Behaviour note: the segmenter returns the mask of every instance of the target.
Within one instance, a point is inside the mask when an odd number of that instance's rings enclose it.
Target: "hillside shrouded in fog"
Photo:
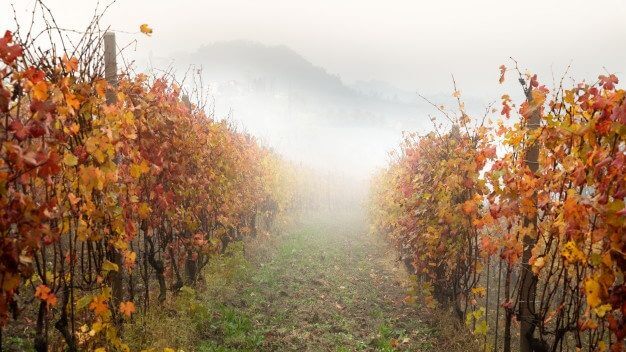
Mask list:
[[[432,127],[428,114],[435,114],[434,108],[419,97],[417,92],[404,91],[388,83],[379,81],[358,81],[353,84],[346,84],[341,78],[310,62],[286,46],[267,46],[256,42],[244,41],[227,41],[203,46],[194,53],[177,57],[172,63],[179,72],[185,72],[190,66],[198,70],[204,82],[210,85],[211,102],[216,117],[229,117],[294,161],[306,164],[325,172],[335,173],[359,179],[367,178],[372,171],[387,160],[387,152],[398,142],[402,132],[411,130],[424,132]],[[427,97],[436,102],[449,104],[453,102],[450,93]],[[169,60],[152,58],[152,65],[167,64]],[[470,101],[468,107],[478,109],[485,104]]]
[[[390,89],[362,91],[358,86],[348,86],[338,77],[311,63],[286,46],[269,47],[255,42],[234,41],[217,43],[202,47],[197,52],[175,61],[182,71],[188,65],[202,66],[202,79],[210,84],[216,117],[228,116],[293,160],[307,164],[322,170],[362,177],[385,160],[386,147],[396,142],[400,131],[427,125],[422,104],[418,100],[417,94],[408,93],[403,97],[397,97]]]

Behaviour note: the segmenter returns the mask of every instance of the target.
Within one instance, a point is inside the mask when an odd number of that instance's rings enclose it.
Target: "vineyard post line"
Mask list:
[[[107,104],[115,104],[117,101],[117,88],[118,84],[117,61],[116,57],[117,50],[115,33],[111,32],[106,32],[103,37],[104,45],[104,55],[105,77],[108,84],[106,95]],[[113,270],[109,272],[109,278],[112,290],[112,301],[116,307],[123,301],[123,273],[122,256],[119,250],[113,247],[110,251],[109,256],[109,260],[117,265],[118,271]],[[116,163],[120,163],[120,158],[118,154],[115,159]],[[121,321],[116,318],[116,322],[121,329]]]

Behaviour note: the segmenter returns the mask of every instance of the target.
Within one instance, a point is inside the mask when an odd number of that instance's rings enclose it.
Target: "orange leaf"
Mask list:
[[[43,284],[41,284],[36,288],[34,296],[40,299],[43,300],[44,300],[51,291],[51,289],[47,286]]]
[[[92,301],[89,306],[90,309],[97,315],[103,315],[108,312],[107,299],[101,296],[96,296]]]
[[[141,33],[145,34],[149,36],[153,33],[153,30],[147,25],[149,24],[142,24],[141,23],[140,28]]]
[[[128,269],[132,269],[134,266],[136,261],[136,257],[137,257],[136,253],[132,251],[125,251],[124,254],[124,267]]]
[[[36,288],[35,293],[35,297],[40,299],[41,300],[46,302],[48,306],[53,306],[57,304],[58,300],[55,294],[51,292],[51,289],[47,286],[43,284],[41,284]]]
[[[37,100],[43,101],[47,99],[48,99],[48,92],[49,88],[48,87],[48,83],[45,81],[39,81],[38,83],[34,85],[32,92],[33,92],[33,97]]]
[[[78,68],[78,59],[75,57],[68,58],[65,54],[62,59],[63,64],[66,70],[66,71],[73,72],[77,70]]]
[[[67,105],[75,110],[78,110],[80,107],[80,102],[76,95],[69,93],[67,93],[66,96],[65,95]]]
[[[71,192],[67,194],[67,197],[70,202],[71,205],[74,206],[79,202],[80,202],[81,198],[79,197],[78,197]]]
[[[119,309],[121,313],[123,313],[125,316],[130,317],[132,313],[134,313],[136,310],[134,303],[130,301],[125,301],[127,302],[121,302],[120,305]]]
[[[466,200],[462,205],[462,209],[465,214],[470,215],[476,210],[476,205],[474,201],[472,200]]]
[[[99,79],[101,80],[97,80],[94,85],[96,92],[97,93],[99,97],[104,97],[106,92],[107,85],[107,81],[103,79]]]

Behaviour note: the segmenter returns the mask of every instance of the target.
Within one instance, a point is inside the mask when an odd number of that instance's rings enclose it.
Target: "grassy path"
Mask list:
[[[248,351],[421,351],[472,352],[468,338],[456,326],[426,322],[428,314],[403,301],[410,287],[410,280],[395,258],[394,252],[378,238],[366,234],[363,219],[342,216],[332,220],[310,217],[282,235],[247,244],[244,256],[241,244],[235,244],[227,254],[213,259],[205,275],[206,282],[202,290],[184,290],[172,303],[174,309],[153,311],[136,324],[135,339],[138,346],[172,346],[186,351],[215,352]]]
[[[367,235],[360,220],[324,221],[317,219],[311,219],[292,232],[281,236],[273,253],[259,254],[253,252],[252,267],[248,276],[240,280],[241,285],[235,298],[225,303],[213,325],[217,328],[211,342],[205,350],[324,351],[441,351],[439,332],[420,319],[415,308],[403,302],[410,282],[387,246],[377,238]]]
[[[413,308],[403,304],[407,283],[383,245],[353,224],[341,228],[336,224],[317,221],[284,238],[273,260],[264,264],[253,278],[254,293],[251,310],[260,327],[267,331],[264,347],[270,350],[339,351],[368,350],[434,350],[433,331],[418,319]]]

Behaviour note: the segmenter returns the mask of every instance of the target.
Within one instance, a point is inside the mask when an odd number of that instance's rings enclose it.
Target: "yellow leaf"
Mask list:
[[[75,166],[78,164],[78,160],[76,156],[70,152],[66,152],[63,158],[63,163],[68,166]]]
[[[477,323],[474,330],[474,334],[479,335],[486,335],[488,331],[488,328],[486,320],[481,320],[481,321]]]
[[[148,164],[146,160],[144,160],[139,164],[133,163],[130,168],[130,175],[134,178],[138,178],[142,176],[140,175],[147,173],[150,169]]]
[[[570,241],[565,244],[563,249],[561,253],[564,258],[565,258],[567,262],[571,263],[582,262],[586,262],[586,256],[577,246],[575,242]]]
[[[94,331],[96,333],[100,332],[105,327],[103,323],[99,321],[96,321],[92,326],[92,331]],[[101,347],[102,351],[106,351],[106,349]]]
[[[109,261],[110,260],[105,260],[102,265],[102,269],[104,272],[115,271],[117,272],[119,269],[118,265]]]
[[[89,227],[87,222],[83,219],[79,219],[77,233],[79,240],[84,241],[89,237],[90,233]]]
[[[141,23],[140,28],[141,33],[145,34],[149,36],[153,33],[153,30],[147,25],[149,24],[142,24]]]
[[[80,125],[76,124],[77,123],[72,123],[69,128],[69,131],[73,133],[71,134],[77,135],[80,130]]]
[[[87,295],[82,297],[76,301],[76,310],[79,311],[83,309],[89,305],[93,299],[93,296],[91,295]]]
[[[535,275],[538,275],[541,270],[545,265],[545,261],[544,257],[538,257],[532,264],[532,270]]]
[[[472,288],[471,291],[472,293],[480,297],[482,297],[486,294],[486,290],[485,287],[474,287],[476,288]]]
[[[143,160],[140,165],[142,174],[143,173],[146,173],[150,171],[150,167],[147,161],[145,160]]]
[[[612,310],[612,306],[609,304],[604,304],[594,309],[594,311],[598,317],[603,318],[606,314],[606,313],[611,311]]]
[[[131,251],[125,251],[124,254],[124,266],[128,269],[132,269],[135,264],[136,260],[136,253]]]
[[[151,211],[151,210],[148,204],[144,202],[143,202],[139,205],[138,209],[138,213],[141,219],[147,219]]]
[[[599,306],[601,302],[600,296],[601,294],[601,285],[595,280],[590,278],[585,281],[584,287],[588,305],[589,304],[593,309]]]
[[[118,239],[113,243],[114,247],[122,251],[127,249],[128,247],[128,242],[123,240],[124,239]]]

